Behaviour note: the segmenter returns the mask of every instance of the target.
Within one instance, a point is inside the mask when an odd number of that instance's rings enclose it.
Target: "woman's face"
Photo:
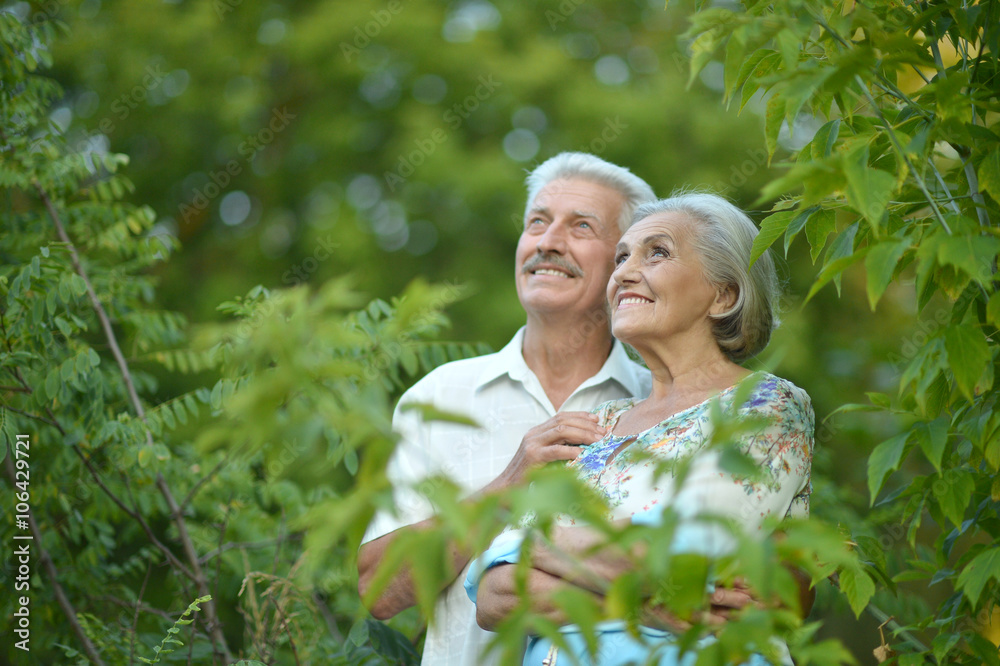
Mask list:
[[[614,271],[608,284],[607,295],[611,311],[613,334],[619,339],[634,345],[645,340],[662,341],[681,338],[698,339],[712,338],[711,321],[707,315],[725,311],[727,294],[721,292],[704,278],[701,258],[692,246],[694,223],[688,215],[678,212],[665,212],[649,216],[631,226],[622,237],[616,249]]]

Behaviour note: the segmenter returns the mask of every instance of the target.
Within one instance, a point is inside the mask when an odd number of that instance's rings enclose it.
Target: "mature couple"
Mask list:
[[[563,153],[546,161],[529,175],[525,222],[516,253],[515,279],[528,323],[496,354],[445,364],[421,379],[400,401],[429,403],[473,417],[483,428],[419,420],[416,410],[395,412],[394,425],[402,437],[388,473],[397,489],[397,514],[377,513],[359,551],[359,589],[364,595],[390,542],[403,530],[419,529],[434,520],[428,503],[406,488],[443,472],[470,493],[499,491],[518,483],[531,466],[566,460],[607,499],[609,519],[653,523],[665,504],[690,519],[689,529],[678,531],[673,550],[711,551],[704,543],[714,531],[695,520],[699,515],[733,516],[748,534],[761,532],[766,518],[807,514],[814,419],[808,395],[792,384],[767,373],[754,376],[755,389],[740,405],[731,405],[736,386],[751,374],[737,363],[764,349],[776,321],[778,285],[773,263],[766,254],[748,269],[755,226],[740,210],[713,194],[687,194],[657,201],[649,185],[626,169],[584,153]],[[497,661],[482,654],[492,628],[516,605],[513,563],[521,550],[516,531],[503,534],[469,571],[474,555],[453,548],[456,580],[441,593],[425,645],[423,664],[476,666]],[[528,586],[536,607],[557,622],[563,619],[545,597],[561,585],[584,585],[573,572],[581,565],[564,557],[589,553],[597,537],[587,526],[563,525],[552,534],[553,550],[534,549]],[[715,450],[707,448],[711,427],[709,406],[715,398],[742,416],[761,417],[763,425],[742,436],[741,449],[758,463],[763,473],[754,483],[721,470]],[[683,664],[669,648],[670,632],[648,628],[638,640],[624,633],[620,623],[603,623],[600,638],[617,649],[603,652],[598,666],[644,662],[654,648],[662,665]],[[370,609],[383,620],[416,603],[410,574],[398,572]],[[559,652],[545,640],[530,638],[523,664],[537,666],[557,660]],[[719,587],[711,599],[721,615],[750,601],[746,590]],[[684,459],[692,463],[678,488],[670,475],[656,477],[657,462]],[[612,579],[622,564],[586,558],[592,573]],[[638,351],[649,370],[629,360],[622,342]],[[587,664],[583,644],[567,634],[576,658]]]

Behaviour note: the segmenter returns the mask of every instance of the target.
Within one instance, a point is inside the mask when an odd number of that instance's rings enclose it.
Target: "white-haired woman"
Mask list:
[[[764,349],[776,322],[778,283],[772,259],[765,253],[748,270],[751,247],[758,230],[743,212],[719,196],[703,193],[688,193],[640,206],[617,248],[614,271],[607,292],[614,336],[636,348],[653,375],[653,387],[646,399],[625,399],[603,404],[595,410],[608,435],[583,449],[571,466],[607,499],[609,519],[653,523],[667,505],[682,518],[672,550],[720,554],[732,545],[717,521],[697,520],[698,516],[731,517],[749,534],[763,534],[770,517],[807,516],[814,424],[809,395],[791,383],[768,373],[751,373],[738,364]],[[591,528],[566,522],[550,535],[555,548],[533,547],[528,586],[539,610],[555,621],[565,621],[559,610],[543,601],[548,593],[569,583],[599,593],[592,577],[610,579],[620,573],[625,559],[592,553],[600,538]],[[477,617],[484,628],[492,628],[517,605],[513,568],[519,552],[518,531],[502,534],[470,573],[466,584],[477,603]],[[694,663],[693,653],[681,659],[670,632],[643,626],[639,640],[625,633],[623,622],[601,623],[597,666],[645,662],[653,654],[661,666]],[[753,481],[721,469],[717,449],[709,448],[711,404],[716,401],[750,423],[766,423],[741,435],[740,449],[754,459],[763,474]],[[548,640],[532,636],[524,660],[524,665],[552,664],[559,654]],[[592,664],[579,631],[570,625],[562,630],[579,663]],[[656,478],[663,461],[690,461],[681,484],[676,483],[672,472]],[[737,386],[750,381],[755,386],[741,404],[733,404]],[[765,663],[755,656],[749,663]],[[581,565],[590,573],[581,577]]]

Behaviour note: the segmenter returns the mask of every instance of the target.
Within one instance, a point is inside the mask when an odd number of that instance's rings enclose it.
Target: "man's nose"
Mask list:
[[[557,222],[548,225],[538,244],[538,248],[539,252],[550,252],[560,254],[565,254],[566,250],[566,230],[564,225]]]

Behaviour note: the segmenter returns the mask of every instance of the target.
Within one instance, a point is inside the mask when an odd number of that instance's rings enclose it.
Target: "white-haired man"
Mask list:
[[[612,338],[608,324],[605,290],[612,271],[615,247],[638,205],[656,199],[650,185],[626,169],[586,153],[561,153],[538,166],[527,178],[528,196],[523,230],[516,250],[515,273],[517,292],[528,319],[508,345],[495,354],[449,363],[434,370],[405,393],[399,403],[424,402],[473,417],[482,429],[441,422],[422,423],[414,411],[395,410],[393,422],[402,439],[387,473],[397,489],[398,516],[378,512],[366,533],[358,556],[359,590],[364,596],[389,545],[401,530],[418,529],[433,518],[428,502],[405,488],[435,474],[446,474],[468,493],[497,492],[518,482],[530,466],[577,457],[578,444],[596,441],[605,434],[588,410],[607,400],[648,394],[650,384],[649,372],[629,359],[622,345]],[[493,663],[480,653],[493,635],[477,627],[475,610],[462,585],[471,554],[454,550],[455,581],[441,592],[426,640],[422,663],[437,666],[476,666]],[[408,571],[398,572],[370,609],[377,618],[386,619],[415,604],[415,592]]]

